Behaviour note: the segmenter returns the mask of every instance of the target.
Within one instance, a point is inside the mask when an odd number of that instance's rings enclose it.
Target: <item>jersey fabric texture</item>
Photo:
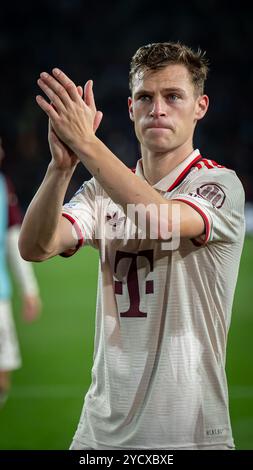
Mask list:
[[[131,233],[133,222],[125,216],[123,210],[110,199],[94,178],[86,182],[63,209],[63,215],[73,223],[77,238],[77,247],[88,244],[100,250],[100,264],[98,284],[94,354],[91,385],[86,396],[79,424],[74,438],[78,445],[95,449],[187,449],[234,448],[228,405],[228,391],[225,370],[226,342],[244,237],[244,190],[234,171],[225,168],[209,159],[202,158],[197,149],[176,168],[153,186],[166,199],[180,201],[191,206],[202,215],[205,225],[205,234],[197,240],[181,239],[177,249],[165,249],[162,241],[123,237],[118,235]],[[141,160],[138,160],[135,174],[140,178],[144,178]],[[103,239],[100,231],[109,226],[110,238]],[[73,254],[72,250],[64,256]]]

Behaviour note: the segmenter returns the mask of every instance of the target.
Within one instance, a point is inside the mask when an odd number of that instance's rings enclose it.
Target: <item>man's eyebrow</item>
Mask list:
[[[184,95],[185,95],[185,93],[184,89],[177,87],[168,87],[161,89],[162,94],[163,93],[180,93]],[[139,89],[135,94],[134,92],[134,98],[137,98],[142,95],[153,95],[154,93],[153,91],[142,88],[143,89]]]

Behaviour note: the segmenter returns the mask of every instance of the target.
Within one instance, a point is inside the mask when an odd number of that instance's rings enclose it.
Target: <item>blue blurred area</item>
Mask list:
[[[97,135],[128,165],[133,167],[139,155],[139,151],[127,110],[129,61],[137,48],[149,42],[179,40],[195,48],[206,50],[211,66],[206,92],[210,95],[210,108],[207,116],[200,124],[196,133],[195,146],[201,149],[202,154],[236,170],[244,185],[248,202],[253,200],[253,131],[251,91],[253,71],[250,55],[253,36],[252,28],[253,12],[252,7],[213,0],[200,0],[172,2],[153,2],[145,0],[126,0],[98,2],[89,2],[78,0],[46,0],[33,2],[6,2],[1,6],[0,25],[1,84],[0,91],[0,129],[7,155],[5,169],[13,179],[24,211],[42,179],[50,158],[47,142],[47,120],[35,102],[35,96],[39,91],[36,82],[40,72],[56,66],[60,67],[78,84],[84,84],[87,79],[93,78],[97,107],[103,111],[104,119]],[[67,199],[89,175],[80,164],[67,193]]]

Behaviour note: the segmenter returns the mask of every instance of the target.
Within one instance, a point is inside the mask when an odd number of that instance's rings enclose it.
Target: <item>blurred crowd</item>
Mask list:
[[[79,0],[40,0],[33,4],[26,2],[17,3],[13,9],[13,2],[1,6],[0,31],[1,81],[0,97],[1,101],[0,129],[6,153],[4,169],[13,178],[23,211],[26,208],[43,177],[50,157],[47,141],[47,125],[46,118],[36,104],[35,96],[39,91],[36,82],[40,72],[56,66],[60,67],[78,84],[83,84],[91,77],[94,81],[94,90],[98,108],[105,114],[98,136],[128,165],[133,167],[139,155],[139,151],[127,110],[129,61],[138,47],[149,42],[179,40],[195,48],[206,50],[210,63],[210,73],[206,89],[210,97],[210,108],[207,116],[200,125],[196,135],[195,146],[200,148],[202,154],[236,170],[244,185],[247,201],[253,203],[253,122],[251,116],[251,87],[253,71],[247,50],[252,41],[252,12],[242,6],[234,11],[229,3],[209,0],[204,1],[198,0],[177,2],[173,5],[169,2],[161,2],[157,8],[150,1],[138,0],[97,2],[87,2]],[[80,164],[68,191],[67,198],[71,196],[85,178],[90,176]]]

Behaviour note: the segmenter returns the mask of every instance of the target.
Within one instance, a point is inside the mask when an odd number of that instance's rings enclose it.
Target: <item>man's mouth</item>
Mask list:
[[[169,126],[158,122],[153,122],[146,126],[147,129],[164,129],[166,130],[171,129]]]

